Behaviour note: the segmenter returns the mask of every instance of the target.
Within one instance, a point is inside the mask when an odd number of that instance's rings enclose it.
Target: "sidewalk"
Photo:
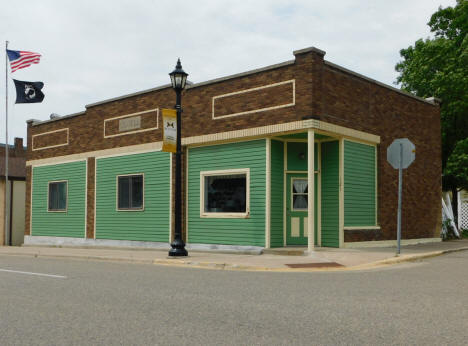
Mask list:
[[[188,257],[169,258],[166,250],[102,248],[49,247],[32,246],[18,247],[0,247],[0,256],[9,255],[90,260],[122,261],[124,262],[182,266],[197,268],[238,270],[257,271],[293,271],[356,270],[372,268],[441,255],[441,254],[455,251],[468,250],[468,239],[445,242],[402,246],[400,257],[395,256],[396,248],[370,248],[348,249],[318,248],[311,254],[300,256],[281,255],[273,254],[251,255],[212,253],[191,251]]]

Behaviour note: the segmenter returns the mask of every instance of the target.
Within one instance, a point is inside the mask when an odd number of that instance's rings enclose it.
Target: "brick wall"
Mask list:
[[[381,142],[378,148],[378,218],[381,231],[345,231],[345,241],[387,240],[396,238],[397,203],[398,197],[398,172],[387,163],[386,154],[387,147],[397,138],[408,138],[416,145],[416,160],[403,174],[402,238],[408,239],[413,238],[437,237],[441,218],[441,152],[440,117],[439,108],[358,77],[325,65],[324,74],[325,79],[323,104],[324,112],[323,120],[381,136]]]

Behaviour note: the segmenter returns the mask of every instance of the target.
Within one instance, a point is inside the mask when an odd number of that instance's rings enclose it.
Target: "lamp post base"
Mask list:
[[[171,244],[172,249],[170,250],[169,251],[168,255],[172,257],[177,257],[188,256],[188,253],[186,249],[185,248],[185,244],[183,240],[179,239],[175,239]]]

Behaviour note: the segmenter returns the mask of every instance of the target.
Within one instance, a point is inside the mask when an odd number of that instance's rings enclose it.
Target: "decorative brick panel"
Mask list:
[[[294,106],[295,104],[295,81],[291,80],[266,85],[239,91],[223,95],[214,96],[212,101],[213,109],[213,119],[218,119],[224,117],[229,117],[252,114],[253,113]]]
[[[66,128],[50,131],[43,133],[36,134],[32,136],[32,151],[40,150],[68,145],[69,141],[69,130],[70,129]]]
[[[159,109],[135,113],[104,120],[104,137],[106,138],[125,135],[153,130],[158,129]]]

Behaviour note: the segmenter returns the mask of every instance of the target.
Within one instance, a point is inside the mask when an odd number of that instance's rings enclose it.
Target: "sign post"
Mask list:
[[[387,160],[392,166],[394,168],[399,170],[398,198],[397,230],[397,256],[399,256],[401,247],[401,217],[402,195],[402,170],[408,168],[415,159],[415,146],[408,138],[403,138],[394,140],[391,145],[387,149]]]

